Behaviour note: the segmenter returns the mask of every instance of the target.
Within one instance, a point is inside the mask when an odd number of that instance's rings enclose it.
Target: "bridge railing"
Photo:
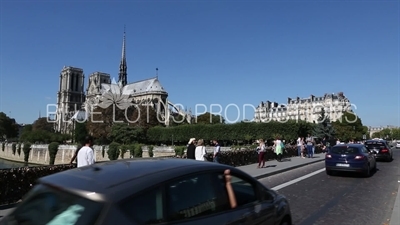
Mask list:
[[[33,186],[39,178],[52,174],[70,169],[76,167],[76,165],[67,164],[63,165],[39,166],[23,167],[7,169],[0,169],[0,205],[11,204],[19,201]]]

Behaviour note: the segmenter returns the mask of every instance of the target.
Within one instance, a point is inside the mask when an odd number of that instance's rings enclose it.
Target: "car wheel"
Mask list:
[[[328,170],[326,170],[326,174],[330,176],[332,176],[332,171]]]
[[[366,170],[365,172],[364,170],[364,176],[366,177],[370,177],[371,173],[371,169],[369,163],[368,166]]]

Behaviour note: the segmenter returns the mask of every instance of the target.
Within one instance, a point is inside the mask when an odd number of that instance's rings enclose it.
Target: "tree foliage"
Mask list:
[[[236,143],[239,141],[246,141],[248,143],[260,138],[267,139],[272,139],[277,135],[286,140],[295,140],[299,135],[304,136],[312,130],[315,124],[304,122],[289,121],[285,123],[276,122],[262,123],[256,123],[252,122],[248,123],[243,122],[232,124],[193,124],[170,127],[163,127],[161,126],[150,128],[147,133],[147,138],[150,143],[171,143],[171,140],[178,143],[186,143],[190,138],[194,137],[198,139],[210,140],[215,139],[229,143]]]
[[[363,136],[367,134],[368,133],[368,129],[364,126],[363,125],[361,120],[358,116],[351,112],[345,112],[340,119],[332,123],[336,133],[336,138],[340,139],[342,141],[348,141],[353,139],[356,140],[362,140]]]
[[[198,124],[223,124],[225,123],[225,119],[220,115],[212,114],[208,112],[205,113],[200,115],[196,117],[194,122]]]
[[[5,138],[14,138],[18,136],[18,134],[19,130],[18,125],[15,120],[7,116],[5,113],[1,112],[0,113],[0,139]]]
[[[335,134],[335,131],[333,126],[331,125],[329,115],[326,115],[324,108],[322,108],[318,119],[316,122],[317,122],[316,126],[315,126],[313,131],[313,135],[321,139],[323,139],[325,136],[327,139],[331,139],[334,138]]]
[[[400,140],[400,128],[385,128],[381,130],[381,131],[373,133],[372,136],[374,138],[383,138],[393,140]]]
[[[100,140],[102,144],[111,142],[126,143],[143,142],[146,138],[146,133],[149,128],[160,125],[161,119],[157,117],[157,114],[153,107],[142,105],[135,105],[125,110],[121,110],[114,106],[109,107],[104,109],[99,107],[95,109],[93,113],[87,122],[87,130],[95,139]]]
[[[88,135],[87,126],[86,122],[80,123],[82,122],[76,122],[75,124],[74,139],[76,143],[82,144],[84,141],[86,136]]]
[[[141,142],[143,143],[146,139],[144,130],[142,128],[138,127],[129,126],[129,124],[125,123],[121,123],[117,124],[114,124],[112,127],[111,132],[109,136],[109,139],[114,141],[115,142],[123,144],[129,144],[137,142]]]
[[[19,138],[21,142],[40,143],[44,143],[57,142],[61,143],[71,138],[70,135],[66,134],[56,133],[54,129],[54,125],[53,123],[49,123],[46,117],[43,117],[38,119],[31,125],[25,125],[22,130]]]
[[[55,131],[54,127],[54,123],[51,123],[49,122],[47,117],[40,117],[42,118],[38,118],[32,125],[32,130],[35,131],[45,131],[50,133],[54,133]]]
[[[125,110],[120,110],[116,105],[112,105],[106,108],[97,107],[93,110],[89,117],[87,121],[87,129],[90,135],[91,135],[101,143],[108,143],[109,134],[110,134],[112,126],[117,123],[127,123],[132,117],[134,108],[131,107]]]

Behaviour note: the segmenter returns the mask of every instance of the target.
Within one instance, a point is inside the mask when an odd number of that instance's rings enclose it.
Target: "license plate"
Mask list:
[[[348,167],[351,165],[347,164],[342,164],[338,163],[337,165],[336,163],[336,166],[341,167]]]

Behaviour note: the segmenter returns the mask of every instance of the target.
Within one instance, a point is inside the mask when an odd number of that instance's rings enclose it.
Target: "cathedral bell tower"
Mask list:
[[[122,55],[120,64],[119,69],[119,78],[118,83],[119,83],[123,86],[125,86],[127,83],[127,71],[126,54],[126,49],[125,51],[126,45],[126,37],[125,26],[124,29],[123,39],[122,50]]]

